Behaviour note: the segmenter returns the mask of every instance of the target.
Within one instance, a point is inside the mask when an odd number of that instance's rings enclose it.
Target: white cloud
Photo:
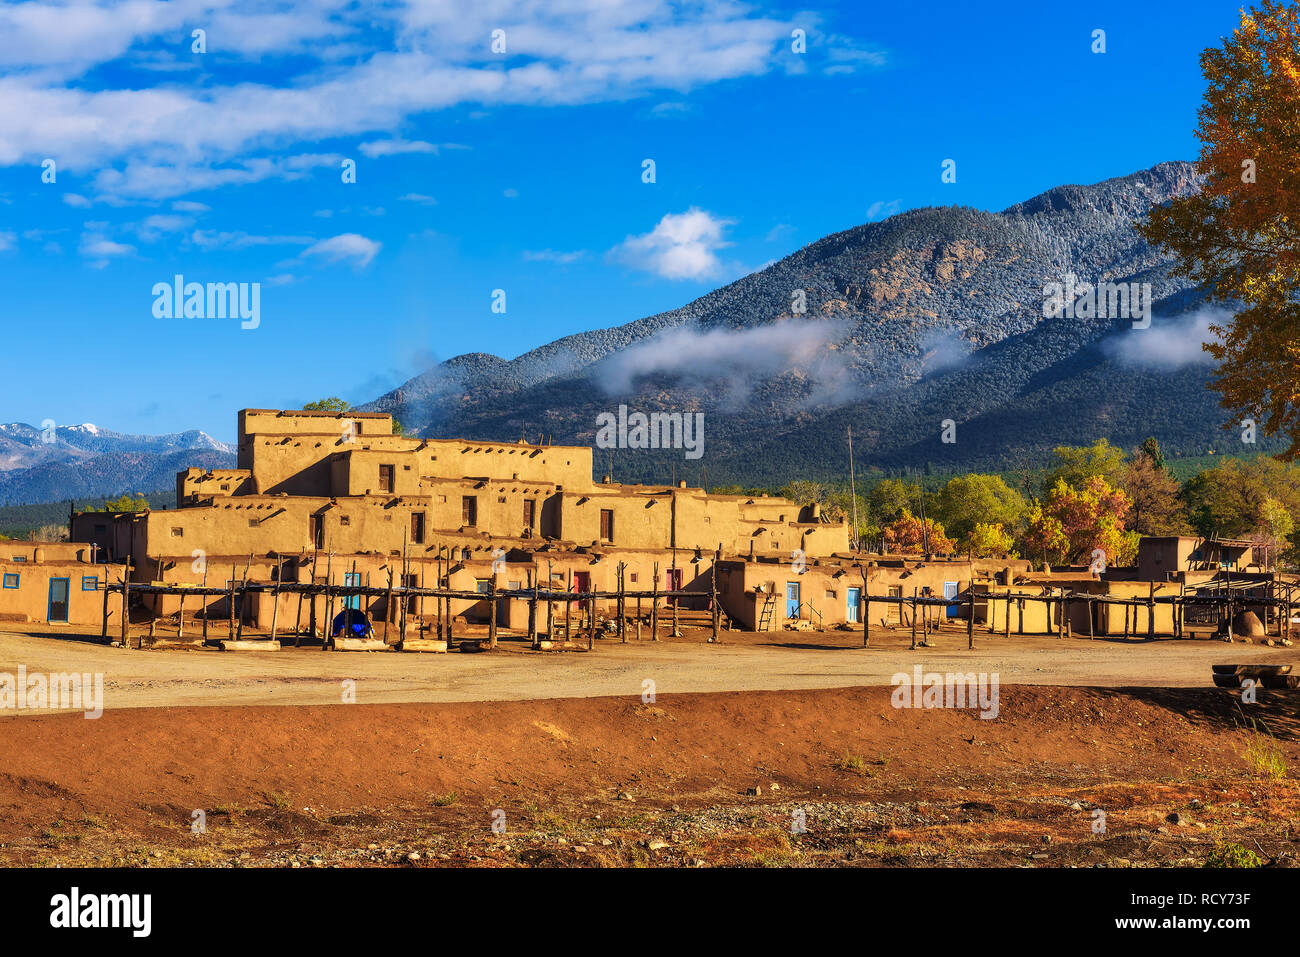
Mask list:
[[[80,242],[80,253],[90,261],[90,265],[95,268],[104,268],[110,259],[131,256],[135,254],[136,250],[134,246],[117,242],[109,239],[99,232],[92,230],[82,234]]]
[[[195,230],[189,238],[197,246],[204,249],[217,249],[221,248],[235,250],[261,246],[290,245],[309,245],[316,241],[314,237],[298,235],[255,235],[240,231],[213,231]]]
[[[178,212],[198,214],[211,211],[211,207],[199,202],[178,200],[171,203],[171,208]]]
[[[67,205],[74,208],[88,208],[92,205],[92,201],[81,195],[76,193],[65,193],[61,200]]]
[[[1230,324],[1233,313],[1217,307],[1199,309],[1186,315],[1165,319],[1152,315],[1151,324],[1147,329],[1131,329],[1102,343],[1103,351],[1112,358],[1127,365],[1141,365],[1167,370],[1212,363],[1214,359],[1201,346],[1215,339],[1210,329],[1210,324],[1223,325]]]
[[[439,151],[436,145],[423,141],[408,141],[400,139],[391,139],[364,143],[359,146],[360,151],[369,158],[373,158],[412,153],[422,153],[435,154]]]
[[[523,256],[524,261],[541,262],[549,262],[564,265],[572,264],[587,258],[588,254],[586,250],[569,251],[565,252],[546,249],[538,251],[524,251]]]
[[[407,193],[400,197],[398,200],[415,203],[421,205],[436,205],[436,200],[434,197],[418,193]]]
[[[902,201],[900,198],[887,201],[879,200],[874,202],[867,208],[867,221],[874,221],[887,218],[898,213],[901,207]]]
[[[17,241],[17,234],[11,231],[0,231],[0,251],[7,251],[15,248]]]
[[[610,252],[611,258],[630,267],[675,280],[698,280],[718,275],[722,265],[716,252],[730,244],[723,240],[724,229],[735,221],[717,217],[706,211],[693,207],[683,213],[665,215],[650,233],[638,236],[630,236]]]
[[[345,233],[316,243],[305,250],[300,258],[317,257],[329,262],[351,261],[357,268],[363,268],[369,264],[381,249],[382,244],[355,233]]]
[[[614,4],[582,0],[557,4],[528,0],[489,0],[472,4],[425,0],[361,6],[341,0],[304,0],[289,7],[247,0],[174,0],[72,0],[58,5],[29,1],[0,6],[0,166],[58,157],[61,171],[92,174],[99,192],[155,199],[293,173],[278,157],[298,143],[372,134],[390,135],[417,115],[459,106],[560,105],[618,101],[668,89],[680,94],[700,85],[768,72],[789,35],[789,23],[757,14],[735,0],[705,0],[688,4],[643,0]],[[198,23],[207,31],[208,57],[243,58],[249,69],[217,69],[203,85],[142,84],[140,70],[114,88],[96,89],[79,78],[100,65],[118,62],[127,67],[175,50],[178,66],[201,55],[189,53],[189,30]],[[366,141],[374,156],[433,146],[394,138]],[[507,30],[508,56],[493,55],[488,45],[492,29]],[[264,57],[285,54],[283,71],[265,70]]]

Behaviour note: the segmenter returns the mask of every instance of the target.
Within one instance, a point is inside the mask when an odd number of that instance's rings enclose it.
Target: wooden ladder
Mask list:
[[[776,601],[776,595],[767,595],[765,601],[760,613],[760,619],[758,627],[758,632],[765,632],[771,623],[774,613]]]

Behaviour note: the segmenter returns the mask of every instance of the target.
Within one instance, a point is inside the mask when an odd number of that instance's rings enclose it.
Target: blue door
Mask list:
[[[344,586],[358,586],[362,585],[361,573],[344,573]],[[344,607],[356,610],[360,609],[360,595],[351,595],[346,598]]]
[[[49,583],[47,620],[52,623],[57,622],[67,622],[69,618],[68,609],[70,578],[50,578]]]
[[[799,617],[800,599],[800,584],[797,582],[787,582],[786,595],[787,602],[786,617],[792,619]]]
[[[861,599],[861,589],[858,587],[848,587],[847,608],[847,622],[856,624],[859,620],[859,607]]]
[[[958,597],[959,582],[946,582],[944,584],[944,597],[947,599],[954,599]],[[960,606],[956,604],[947,605],[946,612],[948,617],[957,617],[960,613]]]

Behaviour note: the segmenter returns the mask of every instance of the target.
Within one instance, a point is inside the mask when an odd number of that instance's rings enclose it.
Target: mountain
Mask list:
[[[674,470],[694,481],[778,484],[794,477],[841,478],[847,474],[846,431],[851,425],[858,468],[891,471],[1019,468],[1042,465],[1056,445],[1089,443],[1102,435],[1129,449],[1151,434],[1173,456],[1242,450],[1207,384],[1212,371],[1198,345],[1208,322],[1225,317],[1140,238],[1133,225],[1153,206],[1197,191],[1200,183],[1190,163],[1172,162],[1089,186],[1059,186],[996,214],[963,207],[921,208],[826,237],[761,270],[674,310],[615,327],[568,336],[510,360],[479,353],[452,358],[362,408],[392,413],[418,435],[514,439],[548,434],[555,442],[594,443],[598,414],[618,410],[704,412],[704,456],[693,462],[678,452],[623,450],[598,453],[598,472],[612,465],[619,480],[666,481]],[[1150,328],[1139,330],[1129,318],[1045,318],[1046,285],[1065,282],[1069,272],[1081,283],[1149,283],[1153,304]],[[955,442],[942,441],[947,419]]]
[[[234,466],[236,454],[234,447],[197,430],[158,436],[128,435],[101,429],[92,424],[39,428],[23,423],[0,424],[0,504],[31,503],[113,497],[126,492],[146,492],[174,487],[175,473],[190,466],[213,468]]]

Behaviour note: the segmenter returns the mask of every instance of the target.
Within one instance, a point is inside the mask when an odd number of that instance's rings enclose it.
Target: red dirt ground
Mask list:
[[[1000,715],[989,721],[968,710],[895,710],[887,687],[660,696],[653,705],[632,697],[442,704],[115,709],[92,721],[74,713],[12,717],[0,728],[0,862],[132,864],[474,863],[508,865],[547,863],[1009,863],[1049,858],[1049,863],[1134,861],[1191,862],[1228,838],[1254,841],[1264,859],[1291,860],[1297,792],[1291,781],[1269,779],[1252,759],[1244,717],[1263,719],[1271,736],[1266,741],[1288,766],[1300,759],[1300,708],[1294,695],[1263,693],[1259,704],[1242,706],[1229,691],[1002,687]],[[809,833],[790,840],[788,821],[796,808],[807,808]],[[1107,836],[1092,833],[1093,807],[1111,815]],[[207,813],[207,834],[191,834],[192,811]],[[505,834],[490,830],[495,809],[505,810]],[[1182,824],[1165,827],[1163,815],[1182,807]]]

